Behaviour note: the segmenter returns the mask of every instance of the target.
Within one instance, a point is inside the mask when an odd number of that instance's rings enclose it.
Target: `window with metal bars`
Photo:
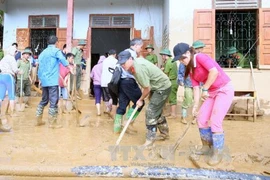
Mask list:
[[[262,0],[214,0],[214,8],[217,9],[256,9],[260,7],[261,1]]]
[[[57,15],[47,15],[43,16],[29,16],[29,27],[32,28],[55,28],[59,26],[59,16]]]
[[[256,59],[257,55],[256,54],[257,48],[256,44],[258,40],[257,32],[256,15],[256,10],[252,10],[246,11],[247,10],[229,11],[224,11],[216,11],[216,57],[217,61],[222,67],[229,68],[234,68],[238,67],[245,68],[249,68],[249,62],[251,61],[256,68],[257,63]],[[236,50],[232,50],[233,47]]]
[[[106,27],[110,27],[114,28],[118,27],[131,28],[133,27],[133,15],[91,15],[90,18],[90,26],[93,27],[99,28]]]

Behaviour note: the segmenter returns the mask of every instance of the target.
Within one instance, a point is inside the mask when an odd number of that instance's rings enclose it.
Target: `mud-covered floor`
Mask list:
[[[197,126],[192,125],[173,157],[165,161],[152,152],[146,151],[139,153],[136,151],[136,147],[144,143],[145,137],[144,112],[140,114],[134,126],[138,131],[136,135],[126,134],[120,144],[120,151],[115,158],[112,157],[111,151],[119,135],[113,134],[113,120],[108,117],[108,115],[96,116],[94,100],[87,97],[79,102],[79,107],[82,112],[81,118],[86,115],[90,116],[90,122],[88,126],[84,127],[76,127],[75,112],[60,116],[64,127],[60,129],[51,129],[46,126],[38,127],[34,127],[35,119],[35,107],[40,99],[36,97],[31,100],[32,107],[25,109],[25,112],[20,112],[18,118],[9,118],[14,130],[9,133],[0,133],[0,140],[1,144],[0,153],[0,167],[12,167],[17,168],[24,167],[54,168],[67,166],[72,167],[88,165],[115,165],[138,166],[175,166],[179,167],[196,168],[189,159],[190,154],[196,145],[200,145],[200,139]],[[261,174],[265,171],[270,172],[270,117],[259,118],[256,122],[241,119],[233,121],[229,120],[224,121],[225,139],[226,146],[230,153],[231,157],[231,163],[225,167],[220,168],[232,170],[239,172]],[[178,106],[178,119],[169,119],[168,122],[170,129],[170,139],[162,142],[156,142],[157,149],[161,149],[165,147],[172,146],[181,135],[187,126],[180,123],[180,106]],[[5,176],[0,179],[27,179],[31,180],[35,178]],[[47,109],[45,109],[44,115],[44,119],[47,119]],[[62,178],[51,178],[56,180]],[[66,179],[75,179],[73,178],[63,178]],[[45,180],[50,178],[41,178]]]

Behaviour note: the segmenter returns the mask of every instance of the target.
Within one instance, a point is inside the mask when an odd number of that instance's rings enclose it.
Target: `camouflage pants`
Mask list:
[[[25,80],[23,80],[22,85],[22,91],[25,97],[26,96],[31,96],[31,84],[29,79]],[[21,80],[19,79],[17,80],[16,89],[16,96],[19,97],[20,97],[21,85]]]
[[[150,100],[148,106],[146,110],[146,126],[156,126],[158,123],[158,119],[160,118],[162,114],[163,108],[168,98],[171,91],[171,87],[165,90],[160,90],[152,91],[150,97],[151,95]]]

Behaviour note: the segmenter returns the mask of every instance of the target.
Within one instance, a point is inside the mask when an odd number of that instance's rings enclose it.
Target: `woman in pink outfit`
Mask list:
[[[213,152],[208,162],[209,165],[213,166],[219,164],[222,160],[224,144],[224,133],[222,125],[224,117],[225,117],[230,106],[233,100],[234,94],[234,90],[230,79],[216,62],[207,55],[202,53],[195,54],[194,49],[185,43],[179,43],[173,49],[175,58],[173,60],[178,60],[182,62],[186,67],[185,77],[190,76],[192,82],[194,94],[194,104],[192,112],[193,116],[197,117],[198,125],[203,147],[195,153],[197,154],[205,154],[209,153],[210,147],[213,147]],[[198,112],[198,108],[200,99],[200,83],[203,83],[201,97],[203,103]]]
[[[107,58],[104,56],[100,56],[100,58],[98,62],[92,69],[91,74],[90,72],[90,77],[93,81],[94,86],[95,102],[97,110],[97,115],[100,116],[101,114],[100,110],[101,98],[102,93],[101,82],[102,69],[103,61]]]

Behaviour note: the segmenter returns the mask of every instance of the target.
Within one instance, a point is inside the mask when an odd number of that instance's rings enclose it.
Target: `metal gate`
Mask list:
[[[37,55],[38,55],[48,46],[47,42],[47,38],[51,35],[56,35],[56,30],[55,28],[53,29],[31,29],[30,36],[30,40],[31,46],[33,50],[37,49],[37,52],[33,52]]]

